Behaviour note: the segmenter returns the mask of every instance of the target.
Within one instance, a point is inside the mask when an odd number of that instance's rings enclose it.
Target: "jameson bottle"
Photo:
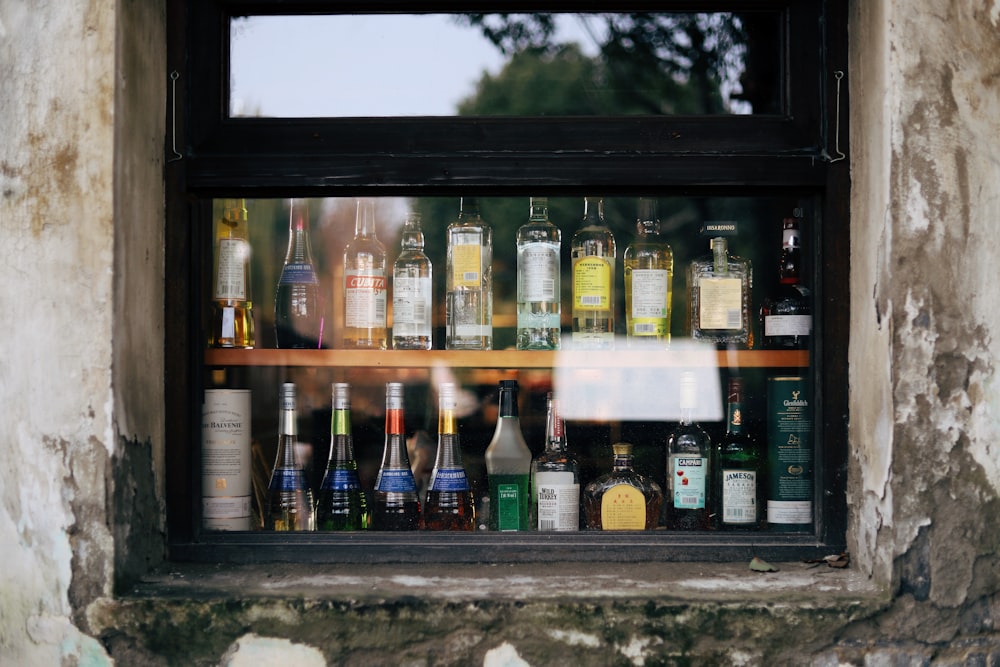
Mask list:
[[[388,340],[387,329],[387,299],[388,291],[386,250],[376,236],[375,219],[375,205],[372,199],[364,198],[357,201],[355,236],[345,247],[344,258],[343,302],[344,306],[343,320],[344,330],[342,347],[349,349],[386,349]]]
[[[522,435],[518,411],[518,384],[516,380],[501,380],[499,386],[499,416],[493,436],[485,452],[485,458],[490,494],[489,529],[497,531],[521,531],[529,529],[531,500],[529,486],[532,457]]]
[[[308,531],[314,529],[313,498],[304,471],[295,459],[295,446],[297,438],[297,417],[296,388],[293,383],[284,383],[279,393],[278,446],[276,458],[266,494],[264,530],[283,531]]]
[[[475,526],[475,508],[473,496],[463,464],[459,436],[457,428],[455,384],[445,383],[439,389],[439,432],[437,453],[423,507],[424,526],[427,530],[473,531]]]
[[[691,338],[708,342],[721,347],[736,346],[750,349],[754,346],[750,317],[750,305],[752,282],[752,272],[749,260],[729,254],[727,237],[719,235],[711,238],[711,254],[691,262],[688,273],[688,282]],[[725,227],[727,232],[734,233],[737,223],[706,223],[706,229]]]
[[[763,347],[770,349],[804,349],[808,347],[812,329],[812,322],[810,290],[801,284],[801,242],[798,217],[784,218],[782,247],[779,263],[779,282],[776,293],[763,301],[760,312],[761,328]]]
[[[614,296],[616,251],[614,237],[604,220],[603,199],[587,197],[585,201],[584,215],[581,226],[574,234],[571,241],[572,271],[572,339],[574,347],[584,349],[614,349]]]
[[[636,239],[626,248],[623,261],[624,271],[626,325],[627,344],[631,347],[643,346],[648,343],[668,346],[670,342],[671,309],[673,270],[673,256],[671,248],[661,236],[660,222],[657,216],[656,199],[640,198],[639,203],[639,214],[636,225]]]
[[[712,450],[711,438],[694,420],[694,412],[697,405],[697,396],[694,373],[684,372],[680,382],[680,424],[669,434],[667,450],[667,467],[668,499],[666,507],[666,528],[673,530],[706,530],[710,528],[709,497],[711,476],[709,463]]]
[[[385,442],[382,460],[375,485],[372,518],[372,528],[376,530],[414,530],[421,527],[421,515],[416,484],[411,469],[407,451],[404,431],[403,384],[391,381],[386,386]]]
[[[517,254],[517,320],[516,347],[521,350],[556,350],[560,348],[561,326],[560,322],[561,306],[560,265],[561,232],[548,218],[547,197],[531,197],[530,202],[529,222],[518,229],[516,240]]]
[[[402,232],[401,251],[393,266],[393,309],[392,343],[393,349],[418,350],[432,350],[433,285],[432,281],[433,269],[431,261],[424,252],[424,236],[422,231],[420,214],[412,211],[406,216]]]
[[[492,261],[493,243],[491,226],[481,219],[477,198],[465,197],[461,199],[458,219],[447,227],[446,320],[446,349],[491,350],[493,337],[492,316],[493,305],[492,282]]]
[[[743,379],[734,376],[728,381],[727,402],[727,420],[726,433],[719,442],[715,452],[715,459],[711,467],[714,472],[714,491],[712,495],[717,505],[714,511],[715,524],[723,530],[746,530],[759,528],[762,519],[763,473],[760,449],[750,434],[743,402]]]
[[[633,446],[629,443],[618,443],[612,446],[614,456],[612,471],[601,476],[586,486],[584,497],[584,505],[587,528],[593,530],[654,530],[658,525],[663,494],[658,484],[634,470]]]
[[[249,243],[247,210],[243,199],[224,199],[222,216],[215,223],[214,281],[209,346],[223,348],[253,348],[255,343],[250,284],[250,262],[251,248]]]
[[[549,392],[547,396],[547,410],[545,451],[532,462],[532,481],[537,527],[538,531],[575,531],[579,529],[580,519],[580,490],[578,464],[568,449],[564,422],[559,411],[558,400]]]
[[[319,288],[319,282],[313,261],[309,236],[309,214],[307,202],[303,199],[291,199],[290,205],[289,242],[283,266],[276,290],[274,319],[277,344],[278,348],[321,348],[324,320],[323,308]]]
[[[349,387],[348,383],[334,383],[332,393],[331,446],[326,470],[319,491],[316,504],[316,522],[318,531],[350,531],[367,529],[369,525],[369,514],[365,495],[359,482],[358,468],[353,449]]]

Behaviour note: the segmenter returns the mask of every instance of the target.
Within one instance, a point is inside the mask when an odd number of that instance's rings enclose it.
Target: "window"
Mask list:
[[[392,561],[743,559],[748,553],[775,558],[806,556],[843,545],[845,528],[847,296],[847,161],[833,161],[847,112],[833,72],[847,41],[842,3],[756,2],[717,3],[699,14],[669,3],[590,6],[574,14],[539,13],[530,7],[471,4],[423,3],[419,13],[392,4],[241,2],[184,2],[172,22],[172,61],[188,63],[179,74],[175,103],[178,159],[168,164],[168,415],[168,522],[172,559]],[[442,364],[486,407],[499,377],[519,377],[525,387],[522,420],[525,433],[536,444],[546,390],[570,364],[554,353],[540,356],[505,349],[513,343],[513,231],[526,218],[528,197],[545,195],[563,236],[563,276],[568,270],[569,239],[580,224],[584,196],[603,195],[620,257],[633,236],[636,198],[656,198],[675,257],[672,331],[676,342],[685,337],[685,267],[708,247],[698,230],[708,220],[738,220],[741,229],[733,245],[754,264],[754,309],[776,280],[781,219],[800,211],[816,335],[808,352],[781,356],[757,349],[711,354],[719,384],[738,368],[747,384],[751,414],[764,415],[767,375],[803,374],[814,397],[814,519],[805,532],[536,532],[291,534],[207,531],[201,527],[201,397],[208,387],[252,388],[254,435],[267,460],[273,453],[278,384],[286,379],[307,377],[316,387],[347,379],[376,407],[355,410],[356,448],[368,488],[381,451],[380,397],[385,381],[413,377],[407,412],[434,436],[433,405],[422,411],[434,366]],[[444,277],[444,226],[453,219],[460,196],[480,197],[485,217],[495,225],[495,352],[471,359],[448,353],[437,335],[434,352],[387,356],[330,349],[278,354],[270,337],[269,298],[284,250],[287,198],[310,198],[321,278],[334,319],[340,254],[351,232],[353,197],[375,197],[382,212],[378,231],[392,261],[399,249],[392,231],[404,206],[425,211],[425,234],[437,277]],[[431,20],[473,36],[489,34],[504,51],[497,70],[487,72],[450,113],[429,107],[396,107],[390,95],[382,106],[336,107],[384,81],[386,70],[339,84],[331,107],[314,100],[335,77],[292,84],[300,103],[271,111],[243,86],[283,52],[265,39],[267,27],[303,23],[334,34],[375,35],[402,27],[399,39],[356,40],[356,59],[330,52],[324,69],[354,68],[388,53],[391,63],[410,59],[404,45]],[[212,225],[222,198],[247,199],[253,238],[258,350],[206,350],[204,330],[212,264]],[[582,485],[611,466],[611,443],[625,439],[637,445],[640,472],[665,485],[664,444],[673,418],[570,418],[570,443],[582,463]],[[617,349],[597,382],[655,385],[658,371],[669,377],[681,353],[675,348],[654,361]],[[469,473],[482,485],[480,459],[495,422],[487,409],[461,423]],[[300,427],[315,430],[314,470],[324,468],[330,406],[319,405],[313,415],[300,414]],[[556,41],[568,25],[584,30],[601,50],[591,52]],[[290,80],[316,59],[295,49],[284,66]],[[568,277],[563,277],[563,330],[568,331]],[[435,72],[416,67],[423,86],[433,85]],[[512,100],[510,89],[539,94],[536,100]],[[574,93],[595,103],[576,110]],[[257,40],[266,57],[249,61]]]

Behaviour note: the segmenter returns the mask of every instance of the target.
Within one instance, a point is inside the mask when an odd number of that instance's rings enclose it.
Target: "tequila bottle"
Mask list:
[[[601,476],[586,486],[584,496],[584,505],[587,528],[594,530],[654,530],[658,525],[663,495],[658,483],[634,471],[633,446],[628,443],[618,443],[613,446],[614,459],[612,471]]]
[[[266,494],[264,530],[283,531],[307,531],[314,530],[313,497],[303,469],[295,459],[295,446],[297,438],[297,417],[296,386],[292,383],[284,383],[281,388],[279,396],[278,443],[276,458]]]
[[[243,199],[225,199],[222,216],[215,223],[214,281],[209,346],[224,348],[253,348],[255,343],[250,282],[250,262],[251,248],[249,243],[247,210]]]
[[[350,389],[348,383],[335,383],[332,388],[333,410],[331,421],[331,444],[327,466],[317,498],[316,522],[318,530],[335,531],[365,530],[369,525],[369,514],[366,497],[360,483],[357,464],[353,449],[353,438],[351,425]]]
[[[762,499],[763,495],[762,462],[759,447],[752,437],[744,410],[742,378],[732,377],[728,383],[726,432],[715,449],[715,459],[711,467],[714,472],[714,487],[713,496],[717,505],[714,512],[716,525],[721,528],[734,530],[759,528],[762,517]]]
[[[455,384],[445,383],[439,387],[439,416],[437,453],[423,507],[424,526],[429,530],[472,531],[475,526],[475,506],[473,496],[463,464],[459,435],[457,429]]]
[[[516,240],[517,254],[517,322],[516,345],[519,350],[555,350],[560,348],[561,326],[560,322],[561,312],[560,266],[561,231],[548,219],[547,197],[531,197],[530,202],[529,222],[518,229]]]
[[[578,464],[568,449],[564,422],[559,411],[558,400],[549,392],[547,398],[547,410],[545,451],[532,462],[532,481],[537,527],[538,531],[575,531],[579,529],[580,517],[580,490]]]
[[[706,530],[710,528],[710,458],[712,451],[711,438],[700,425],[694,422],[693,414],[698,402],[694,374],[686,371],[680,380],[680,422],[669,436],[667,447],[667,466],[668,500],[666,508],[666,528],[676,530]]]
[[[750,316],[750,299],[752,284],[752,274],[750,261],[729,254],[727,237],[718,236],[711,239],[711,254],[690,263],[688,275],[688,285],[690,309],[690,331],[693,339],[714,343],[720,346],[741,346],[749,349],[753,347],[753,339]]]
[[[626,325],[627,345],[634,347],[650,343],[669,346],[670,336],[673,266],[673,256],[671,248],[661,236],[660,222],[656,213],[656,199],[641,198],[639,202],[639,214],[636,225],[636,240],[626,248],[623,259],[624,271]]]
[[[386,385],[385,441],[382,461],[375,484],[372,518],[372,528],[376,530],[415,530],[421,527],[421,517],[416,484],[412,473],[406,446],[404,430],[403,383],[391,382]]]
[[[493,305],[492,282],[492,261],[493,243],[491,226],[481,218],[477,198],[466,197],[461,200],[459,218],[447,228],[446,319],[446,349],[491,350],[493,337],[492,316]]]
[[[499,415],[494,434],[485,452],[485,458],[490,494],[489,530],[508,531],[528,530],[530,518],[530,496],[529,485],[532,457],[521,432],[518,410],[518,385],[516,380],[500,380]]]
[[[433,270],[431,261],[424,252],[424,237],[421,227],[421,217],[419,213],[409,212],[404,223],[401,242],[402,251],[395,261],[393,268],[393,310],[392,345],[394,349],[432,350],[433,286],[432,282]]]
[[[603,211],[603,199],[587,197],[585,201],[584,215],[581,226],[574,234],[571,241],[572,271],[572,339],[574,347],[585,349],[614,349],[614,296],[616,251],[614,236],[605,223]]]
[[[355,236],[345,247],[344,258],[343,302],[344,306],[343,320],[344,326],[343,347],[350,349],[387,349],[387,295],[388,291],[386,250],[376,235],[374,200],[365,198],[357,201]]]
[[[306,200],[292,199],[290,203],[289,236],[288,246],[282,270],[275,293],[274,321],[276,339],[278,348],[322,348],[324,321],[323,308],[319,288],[319,282],[313,261],[309,236],[309,212]]]
[[[808,347],[812,329],[812,322],[810,290],[801,284],[801,242],[798,218],[792,217],[783,220],[783,238],[779,266],[779,283],[776,293],[763,301],[760,312],[761,330],[763,347],[771,349],[804,349]]]

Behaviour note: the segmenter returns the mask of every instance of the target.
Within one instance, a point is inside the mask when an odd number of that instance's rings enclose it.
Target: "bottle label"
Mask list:
[[[594,256],[588,256],[576,260],[573,266],[573,297],[575,310],[606,310],[610,308],[611,281],[612,267],[610,262],[603,258]]]
[[[469,486],[466,474],[464,468],[444,468],[433,470],[429,487],[429,491],[443,491],[448,492],[469,491]]]
[[[535,478],[535,484],[537,519],[537,529],[541,531],[575,531],[579,529],[579,505],[580,489],[579,484],[575,483],[573,472],[537,472]]]
[[[202,413],[202,487],[204,528],[212,530],[248,530],[250,513],[249,507],[252,488],[250,432],[251,390],[210,389],[205,391]],[[225,520],[235,520],[231,526]]]
[[[496,505],[490,510],[497,512],[497,531],[514,531],[528,528],[520,524],[520,506],[524,501],[520,495],[520,490],[518,484],[497,484],[496,489]]]
[[[394,279],[393,286],[393,312],[394,326],[405,325],[424,325],[430,322],[429,318],[432,293],[432,280],[428,277],[412,277],[398,274]]]
[[[203,527],[207,530],[247,531],[251,529],[251,496],[241,497],[219,497],[203,498],[202,511]]]
[[[390,493],[416,493],[417,490],[414,478],[410,469],[406,468],[399,469],[389,468],[385,468],[379,471],[375,486],[375,491]]]
[[[553,302],[557,300],[556,290],[555,286],[559,275],[559,256],[557,251],[549,245],[540,243],[532,243],[522,247],[520,255],[520,262],[518,267],[520,296],[519,301],[524,302]]]
[[[364,271],[348,270],[345,274],[345,325],[350,328],[384,328],[386,324],[386,308],[387,300],[386,279],[384,275]]]
[[[668,271],[659,269],[632,269],[631,274],[631,335],[662,336],[667,335],[667,307],[669,295],[668,288]]]
[[[361,488],[357,471],[345,469],[335,469],[328,472],[324,477],[321,489],[329,491],[353,491]]]
[[[708,459],[703,457],[680,455],[670,455],[670,470],[673,494],[673,507],[677,509],[700,509],[705,507],[706,493],[706,481],[708,465]]]
[[[767,505],[767,520],[769,524],[811,524],[813,520],[812,515],[812,501],[784,501],[768,500]]]
[[[283,266],[279,280],[279,284],[318,284],[318,279],[314,267],[311,263],[288,263]]]
[[[764,318],[764,335],[768,337],[777,336],[807,336],[811,334],[812,326],[812,319],[811,315],[771,315]]]
[[[754,524],[757,520],[757,471],[740,469],[722,469],[722,522],[729,524]]]
[[[481,270],[482,252],[480,243],[474,242],[458,243],[451,248],[452,272],[454,287],[481,287]]]
[[[640,490],[627,484],[620,484],[607,489],[601,500],[601,522],[603,530],[644,530],[646,522],[646,498]]]
[[[293,491],[302,490],[307,488],[303,471],[299,468],[274,468],[269,485],[269,491]]]
[[[215,288],[215,300],[246,300],[246,278],[245,273],[246,263],[249,253],[249,245],[244,239],[221,239],[219,243],[218,266]]]
[[[743,309],[742,280],[738,278],[712,278],[702,277],[699,281],[699,327],[703,330],[726,330],[741,329],[743,325],[742,315]]]

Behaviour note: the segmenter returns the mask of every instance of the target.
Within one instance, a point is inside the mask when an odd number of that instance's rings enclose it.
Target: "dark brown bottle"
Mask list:
[[[798,218],[784,218],[782,247],[779,266],[779,282],[776,292],[763,301],[760,312],[760,322],[763,347],[769,349],[808,349],[812,328],[811,299],[810,290],[801,284],[801,241]]]

